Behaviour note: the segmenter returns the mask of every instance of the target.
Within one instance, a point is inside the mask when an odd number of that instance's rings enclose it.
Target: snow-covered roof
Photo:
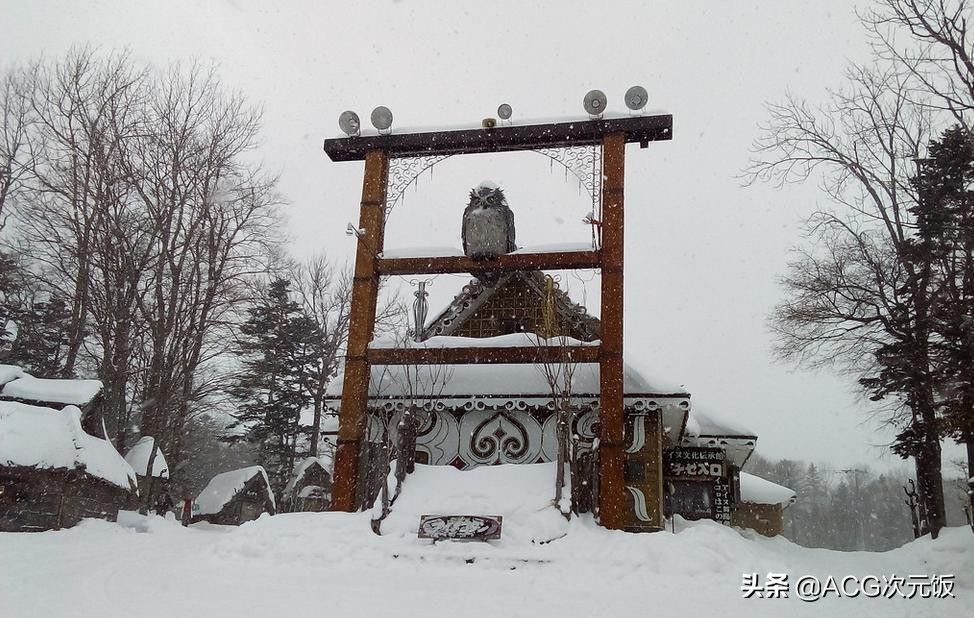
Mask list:
[[[400,337],[389,335],[377,337],[370,344],[370,348],[377,349],[389,349],[399,347],[424,349],[431,348],[450,348],[469,347],[473,348],[496,347],[525,347],[566,345],[571,346],[598,346],[600,341],[582,341],[569,337],[554,337],[548,340],[533,333],[518,332],[494,337],[477,338],[454,336],[434,336],[420,342],[416,342],[410,339],[403,341]]]
[[[0,364],[0,386],[2,386],[13,380],[25,377],[25,376],[29,375],[19,367],[14,365]]]
[[[148,463],[154,443],[154,438],[146,436],[140,439],[128,452],[125,456],[125,459],[140,476],[148,476]],[[169,471],[167,462],[161,450],[157,449],[153,463],[153,477],[166,479],[169,478]]]
[[[89,474],[129,490],[136,481],[134,470],[119,454],[110,442],[90,435],[83,431],[80,422],[81,412],[76,406],[68,406],[62,410],[33,406],[17,402],[0,401],[0,466],[27,466],[45,469],[69,469],[82,468]]]
[[[785,506],[792,504],[796,501],[796,493],[790,489],[746,472],[740,472],[740,486],[741,500],[748,503],[773,505],[778,504]]]
[[[540,364],[510,364],[482,365],[467,364],[463,365],[371,366],[370,395],[371,405],[394,408],[408,400],[429,409],[446,407],[467,409],[501,407],[514,408],[529,406],[544,407],[551,403],[551,391]],[[684,387],[656,378],[648,379],[627,364],[624,368],[624,401],[627,408],[637,411],[661,409],[664,428],[670,439],[677,439],[683,429],[690,396]],[[580,407],[597,406],[600,392],[599,368],[598,364],[587,363],[576,366],[573,378],[573,405]],[[344,376],[341,372],[328,386],[326,404],[333,411],[339,411]],[[492,339],[473,339],[468,341],[488,342]]]
[[[196,500],[198,508],[197,515],[206,515],[219,513],[245,486],[253,478],[258,475],[262,476],[267,489],[272,505],[276,506],[273,494],[271,490],[266,472],[262,466],[251,466],[249,467],[225,472],[214,476],[204,489],[200,493]]]
[[[1,394],[7,397],[34,401],[82,406],[87,404],[102,390],[103,386],[99,380],[53,379],[36,378],[26,375],[4,384]]]
[[[288,483],[283,492],[284,497],[292,494],[296,486],[300,481],[311,466],[317,463],[327,472],[331,475],[332,467],[332,458],[328,455],[323,455],[316,457],[307,457],[296,466]]]
[[[696,436],[743,437],[756,437],[755,433],[735,420],[727,417],[727,415],[708,408],[703,408],[695,401],[687,422],[686,434]]]
[[[550,388],[540,364],[510,364],[482,365],[466,364],[462,365],[402,365],[372,366],[372,379],[370,385],[370,396],[378,398],[403,398],[411,391],[421,393],[435,381],[435,398],[489,398],[493,397],[526,399],[535,398],[550,399]],[[686,398],[690,395],[683,386],[656,377],[648,378],[626,364],[624,371],[624,391],[627,398],[662,397]],[[434,337],[421,344],[410,344],[425,347],[454,347],[459,346],[482,347],[500,347],[518,345],[530,345],[534,335],[516,333],[498,337],[486,338]],[[573,390],[576,397],[597,397],[600,392],[599,367],[593,363],[583,363],[576,366],[573,381]],[[340,373],[328,386],[327,393],[328,398],[341,397],[344,373]],[[412,389],[410,385],[408,378],[412,378]],[[581,341],[575,344],[587,345]]]
[[[757,440],[755,433],[735,421],[709,409],[701,410],[699,405],[694,403],[690,410],[681,444],[685,446],[702,447],[718,447],[724,450],[728,462],[738,467],[743,466],[753,451]]]

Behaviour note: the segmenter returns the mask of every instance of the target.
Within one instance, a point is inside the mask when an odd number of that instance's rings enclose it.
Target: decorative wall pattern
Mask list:
[[[419,459],[433,465],[452,465],[461,469],[483,465],[492,465],[502,463],[537,463],[554,461],[557,453],[556,416],[544,408],[525,410],[491,407],[471,410],[460,409],[416,410],[425,416],[417,433],[416,450],[424,456]],[[387,439],[391,445],[397,442],[397,427],[403,413],[401,409],[388,413],[373,412],[368,416],[368,442],[381,443]],[[597,412],[588,409],[575,417],[573,431],[576,454],[591,451],[596,435]]]

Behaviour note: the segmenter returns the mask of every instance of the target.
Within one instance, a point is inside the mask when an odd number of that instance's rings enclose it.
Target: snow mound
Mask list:
[[[140,439],[128,452],[125,456],[125,459],[140,476],[148,476],[148,463],[154,443],[154,438],[146,436]],[[161,450],[157,450],[153,463],[152,477],[167,479],[169,478],[169,471],[167,462]]]
[[[207,515],[219,513],[229,501],[233,499],[256,474],[261,474],[268,485],[268,489],[272,504],[274,503],[273,493],[269,491],[269,482],[266,472],[263,467],[258,465],[222,473],[214,476],[204,489],[200,493],[196,500],[196,504],[199,508],[195,515]]]
[[[742,501],[757,504],[773,505],[778,504],[785,506],[792,504],[796,501],[796,493],[790,489],[754,475],[741,471],[740,476],[740,491]]]
[[[35,401],[83,406],[87,404],[102,390],[103,386],[101,382],[97,380],[53,379],[37,378],[26,375],[5,384],[1,395],[13,398]]]
[[[499,545],[522,545],[549,541],[565,535],[568,527],[568,521],[554,504],[556,463],[542,463],[525,465],[508,464],[492,466],[483,466],[464,471],[448,466],[436,466],[417,464],[414,472],[406,477],[400,495],[393,505],[390,513],[381,525],[381,534],[416,539],[420,515],[478,515],[503,517],[502,535]],[[378,499],[372,515],[378,515],[381,504]],[[390,488],[394,489],[396,480],[390,475]],[[565,495],[570,497],[570,488],[565,488]]]
[[[83,468],[88,474],[100,478],[125,489],[130,489],[136,481],[134,470],[118,453],[110,442],[90,435],[83,431],[80,422],[81,411],[76,407],[69,406],[60,411],[21,403],[0,401],[0,466],[28,466],[46,469],[68,469]]]

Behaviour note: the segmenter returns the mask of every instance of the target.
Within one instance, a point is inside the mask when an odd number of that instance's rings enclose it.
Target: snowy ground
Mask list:
[[[635,535],[602,531],[588,518],[576,518],[567,526],[567,536],[544,546],[500,541],[496,545],[439,543],[433,546],[404,535],[376,536],[370,531],[368,514],[309,513],[269,516],[234,529],[202,524],[184,529],[173,521],[125,513],[120,524],[91,520],[63,532],[0,534],[0,611],[5,618],[44,616],[152,617],[157,616],[303,616],[307,615],[418,616],[629,616],[706,614],[764,616],[974,616],[974,537],[969,529],[948,529],[936,543],[925,539],[888,553],[844,553],[800,548],[783,539],[762,539],[711,523],[681,524],[675,533]],[[742,572],[820,576],[939,574],[956,574],[955,599],[830,598],[809,604],[797,599],[741,598]]]

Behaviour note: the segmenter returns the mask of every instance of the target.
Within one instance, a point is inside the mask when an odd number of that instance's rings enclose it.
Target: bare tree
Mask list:
[[[322,255],[316,255],[303,262],[291,262],[288,268],[294,287],[294,293],[305,314],[314,321],[323,336],[321,360],[306,381],[313,404],[313,421],[310,438],[312,457],[318,454],[321,420],[328,385],[338,372],[345,354],[350,318],[352,283],[352,272],[346,268],[339,268]],[[380,336],[391,329],[400,321],[402,309],[398,296],[394,295],[380,303],[376,313],[376,331]]]
[[[0,78],[0,231],[4,228],[9,213],[5,207],[9,200],[15,197],[23,182],[24,177],[31,166],[29,136],[31,124],[33,120],[30,102],[32,97],[29,91],[31,84],[29,70],[16,66]]]
[[[552,409],[556,417],[556,441],[557,445],[555,491],[554,502],[567,517],[571,510],[563,508],[563,489],[565,485],[565,465],[574,460],[570,436],[575,414],[572,403],[574,376],[578,363],[572,359],[570,346],[577,343],[563,333],[557,315],[555,296],[556,281],[549,275],[545,275],[545,294],[543,300],[539,332],[535,334],[535,344],[540,348],[555,347],[558,351],[557,359],[540,363],[539,367],[549,387],[552,400]]]
[[[68,342],[62,375],[74,375],[88,329],[91,310],[91,282],[98,277],[95,252],[99,246],[105,246],[98,233],[117,229],[116,223],[111,222],[112,209],[117,210],[124,191],[119,189],[118,156],[124,146],[125,132],[134,125],[131,112],[139,103],[140,90],[145,74],[133,66],[127,54],[120,53],[101,58],[92,48],[76,48],[56,64],[36,63],[27,70],[29,82],[23,89],[29,96],[31,123],[28,139],[31,155],[22,177],[23,207],[17,209],[19,243],[27,247],[38,271],[49,287],[69,302],[71,317],[66,333]]]
[[[755,156],[746,172],[746,181],[768,180],[778,185],[815,178],[836,208],[816,213],[810,220],[809,238],[815,243],[792,263],[784,282],[788,297],[773,314],[772,326],[779,339],[778,353],[784,358],[814,363],[828,363],[855,372],[874,397],[892,400],[894,411],[888,422],[919,431],[921,447],[909,453],[916,458],[919,488],[931,532],[936,536],[944,520],[939,431],[937,425],[929,308],[930,268],[913,257],[910,241],[916,229],[911,209],[918,201],[911,179],[916,172],[914,161],[920,158],[931,135],[931,109],[914,101],[907,76],[893,69],[853,67],[846,73],[846,87],[830,93],[830,102],[819,110],[790,96],[784,103],[768,105],[770,117],[754,147]]]
[[[916,101],[926,106],[949,113],[956,121],[970,131],[974,117],[974,40],[968,37],[968,24],[972,9],[966,0],[878,0],[875,5],[862,13],[861,19],[871,36],[873,46],[879,57],[891,61],[897,70],[910,77],[910,88],[915,94]]]
[[[255,147],[260,124],[260,111],[249,106],[241,94],[225,92],[214,72],[193,64],[187,70],[175,65],[155,81],[150,108],[151,131],[135,142],[127,169],[133,180],[139,200],[155,230],[154,259],[146,274],[147,293],[140,299],[140,314],[145,322],[151,351],[145,375],[142,433],[159,437],[156,444],[178,462],[183,431],[193,403],[200,397],[196,383],[197,368],[226,351],[227,337],[220,336],[248,295],[247,279],[264,271],[264,260],[276,239],[276,180],[243,159]]]

